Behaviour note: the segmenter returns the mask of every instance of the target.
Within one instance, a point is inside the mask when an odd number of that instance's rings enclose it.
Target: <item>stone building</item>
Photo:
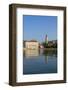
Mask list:
[[[39,43],[35,40],[29,40],[31,41],[26,41],[25,44],[25,48],[28,49],[39,49]]]

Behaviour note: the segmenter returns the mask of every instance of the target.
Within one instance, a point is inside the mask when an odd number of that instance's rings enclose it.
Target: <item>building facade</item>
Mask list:
[[[39,49],[39,43],[37,41],[33,40],[29,41],[26,41],[25,44],[25,48],[28,49]]]

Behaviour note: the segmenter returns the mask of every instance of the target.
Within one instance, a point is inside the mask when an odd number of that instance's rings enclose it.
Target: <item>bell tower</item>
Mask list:
[[[46,33],[45,39],[45,43],[48,44],[48,37]]]

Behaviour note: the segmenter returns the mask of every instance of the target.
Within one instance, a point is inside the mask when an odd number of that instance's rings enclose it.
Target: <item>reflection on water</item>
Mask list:
[[[31,50],[33,49],[30,50],[28,49],[24,51],[24,55],[27,59],[28,58],[36,56],[39,56],[39,51],[37,50]]]
[[[24,55],[23,60],[23,73],[24,75],[33,74],[41,74],[45,73],[43,74],[48,73],[57,73],[57,50],[46,50],[40,49],[42,50],[25,50],[24,53],[23,57]]]

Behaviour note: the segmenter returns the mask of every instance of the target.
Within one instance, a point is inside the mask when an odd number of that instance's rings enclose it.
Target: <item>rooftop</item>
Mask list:
[[[24,41],[27,42],[39,42],[35,40],[33,40],[25,41],[27,40]]]

